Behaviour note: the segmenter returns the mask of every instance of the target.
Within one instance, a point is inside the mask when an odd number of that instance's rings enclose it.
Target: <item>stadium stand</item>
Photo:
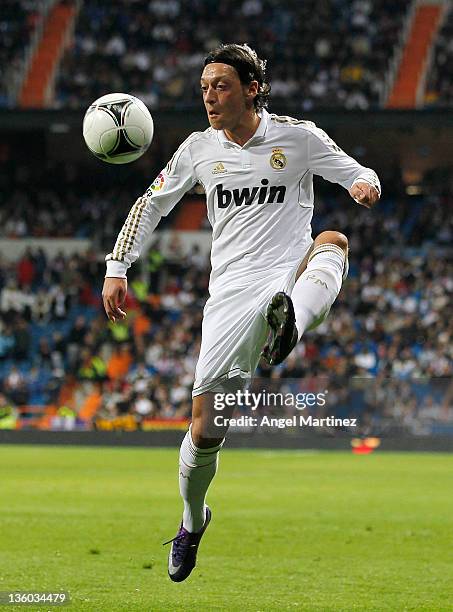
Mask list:
[[[66,41],[71,31],[71,27],[76,13],[76,2],[72,0],[59,0],[50,8],[39,40],[30,63],[24,82],[19,95],[19,107],[25,107],[38,108],[46,106],[48,101],[52,94],[52,85],[54,81],[54,74]]]
[[[157,172],[158,168],[151,168],[137,164],[132,167],[118,171],[113,166],[104,165],[101,172],[94,172],[92,167],[81,164],[50,162],[42,164],[27,161],[19,162],[13,157],[3,164],[4,173],[0,179],[0,237],[18,238],[26,236],[35,237],[51,237],[94,238],[99,249],[109,249],[131,205],[131,199],[140,196]],[[163,159],[158,148],[158,138],[152,145],[155,152],[153,159]],[[119,171],[121,175],[121,182],[115,181]],[[101,218],[107,219],[105,224],[98,223]],[[55,176],[64,177],[61,181],[55,181]],[[30,184],[36,187],[32,190],[28,189]]]
[[[15,103],[14,94],[14,88],[23,71],[27,52],[33,33],[41,22],[46,4],[46,0],[2,0],[0,15],[0,107],[11,106]]]
[[[209,263],[196,248],[182,257],[175,239],[172,252],[163,256],[157,244],[150,256],[150,287],[131,271],[126,323],[108,324],[101,305],[100,290],[104,271],[103,252],[67,257],[61,254],[50,259],[42,252],[27,251],[18,262],[0,261],[0,375],[4,406],[18,406],[21,426],[110,427],[113,422],[122,427],[145,426],[163,419],[182,419],[190,414],[190,391],[199,347],[202,310],[207,294]],[[417,388],[417,378],[444,378],[453,375],[453,317],[451,298],[453,291],[453,257],[449,248],[453,235],[453,223],[448,211],[453,199],[452,181],[437,181],[435,176],[425,178],[423,196],[407,196],[396,179],[385,181],[396,189],[386,195],[376,215],[352,206],[348,196],[323,183],[317,198],[314,233],[331,226],[341,228],[351,239],[350,275],[327,323],[308,335],[283,365],[273,370],[272,376],[292,378],[313,376],[382,378],[394,381],[411,381],[411,416],[427,406],[419,400],[430,394],[435,405],[437,394]],[[94,184],[85,195],[94,210],[102,210],[102,197]],[[103,233],[102,223],[80,224],[91,239]],[[54,206],[61,226],[72,222],[58,202]],[[76,182],[77,170],[73,167],[63,191],[67,196]],[[37,200],[46,201],[48,186],[44,180],[37,190]],[[107,240],[115,235],[125,215],[114,221]],[[447,424],[452,415],[437,406]],[[263,365],[258,374],[267,378],[271,372]],[[11,424],[11,407],[3,412]],[[25,225],[24,234],[35,227]]]
[[[48,256],[43,250],[29,249],[18,262],[0,259],[0,426],[75,428],[144,427],[168,419],[181,423],[190,414],[190,393],[200,341],[200,323],[208,286],[209,262],[197,248],[182,256],[175,238],[172,251],[164,253],[157,243],[145,258],[149,283],[142,282],[137,266],[131,269],[126,322],[110,325],[104,315],[100,298],[105,253],[109,251],[132,203],[157,174],[172,142],[162,143],[157,133],[149,157],[129,166],[96,168],[76,162],[39,161],[16,147],[5,147],[0,186],[0,238],[51,237],[85,238],[92,241],[92,250],[85,254]],[[267,58],[275,105],[293,103],[304,109],[327,107],[376,108],[381,104],[384,81],[412,1],[330,0],[280,3],[273,0],[219,0],[215,2],[168,0],[117,0],[111,3],[87,0],[81,3],[74,39],[60,66],[55,106],[81,108],[106,91],[123,90],[139,95],[151,108],[172,109],[200,106],[198,78],[204,53],[221,42],[245,40]],[[318,185],[314,233],[336,226],[350,236],[351,273],[327,323],[308,335],[284,364],[272,370],[260,365],[259,376],[280,379],[323,376],[334,382],[344,376],[375,381],[388,389],[391,407],[374,414],[370,406],[370,422],[384,416],[416,429],[420,425],[413,415],[423,414],[428,426],[436,414],[443,428],[453,419],[435,388],[427,389],[422,380],[443,380],[453,375],[452,325],[453,261],[451,253],[453,182],[450,173],[425,177],[417,196],[408,196],[398,175],[382,178],[386,188],[377,216],[353,206],[347,195],[323,183]],[[6,0],[2,5],[0,55],[18,73],[23,66],[24,50],[38,24],[40,2]],[[426,102],[447,107],[452,101],[448,62],[453,21],[450,12],[437,39]],[[202,198],[184,200],[197,214],[183,214],[184,202],[158,228],[199,229],[203,209]],[[10,104],[2,84],[0,105]]]
[[[440,25],[444,11],[444,2],[440,1],[420,2],[415,5],[401,59],[395,82],[387,102],[387,108],[414,108],[421,105],[422,89],[424,81],[424,71],[426,67],[428,58]]]
[[[138,95],[152,109],[185,107],[199,104],[199,77],[204,53],[222,42],[246,41],[267,59],[274,100],[292,100],[303,109],[318,107],[374,108],[381,105],[387,71],[403,28],[404,20],[412,4],[410,0],[395,2],[388,0],[321,1],[311,0],[302,3],[294,1],[283,3],[272,0],[220,0],[214,3],[151,0],[119,1],[114,3],[86,0],[80,10],[73,43],[61,63],[56,90],[55,105],[61,107],[84,107],[101,95],[113,91],[125,91]]]
[[[427,72],[428,76],[424,102],[426,106],[435,107],[451,107],[453,103],[453,42],[453,8],[451,7],[445,19],[442,27],[437,37],[432,56],[432,60]]]

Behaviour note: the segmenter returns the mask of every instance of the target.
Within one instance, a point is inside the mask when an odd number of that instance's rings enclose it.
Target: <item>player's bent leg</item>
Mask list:
[[[227,432],[228,427],[223,427],[215,425],[213,420],[215,416],[214,403],[214,393],[210,392],[206,392],[193,397],[192,410],[192,414],[191,433],[194,444],[201,449],[205,449],[221,445]],[[228,417],[232,414],[234,408],[224,407],[222,410],[222,415]]]
[[[179,463],[179,484],[181,496],[184,503],[183,518],[176,537],[171,541],[172,545],[169,553],[168,566],[168,572],[171,579],[176,582],[184,581],[190,574],[196,563],[196,557],[200,541],[211,519],[212,512],[205,502],[207,490],[217,470],[219,451],[223,444],[227,427],[220,428],[218,433],[213,429],[214,401],[212,393],[204,393],[193,398],[192,423],[181,444]]]
[[[331,307],[340,291],[343,279],[347,277],[348,265],[347,259],[348,249],[348,241],[345,235],[337,231],[325,231],[318,235],[314,241],[313,248],[309,256],[305,270],[300,271],[291,294],[295,312],[296,325],[298,332],[299,341],[305,331],[316,328],[327,316]]]
[[[341,288],[342,280],[346,277],[348,267],[347,263],[348,241],[345,235],[336,231],[325,231],[317,236],[309,252],[302,262],[296,274],[296,281],[290,296],[282,292],[275,294],[268,307],[267,318],[270,330],[269,339],[263,351],[263,357],[272,365],[276,365],[282,362],[292,350],[305,331],[314,328],[322,322],[326,317]]]
[[[313,251],[321,245],[326,245],[331,244],[337,246],[343,250],[346,257],[345,261],[347,266],[348,242],[347,237],[341,232],[333,230],[327,230],[320,233],[315,239],[307,254],[301,263],[297,271],[295,280],[297,281],[302,274],[306,269],[309,262],[312,258]],[[344,274],[345,279],[348,274]]]

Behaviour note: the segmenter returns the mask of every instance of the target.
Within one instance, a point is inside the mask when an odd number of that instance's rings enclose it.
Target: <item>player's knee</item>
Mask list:
[[[192,410],[191,436],[194,444],[197,448],[205,449],[220,445],[224,439],[228,429],[227,425],[218,425],[215,421],[214,396],[212,392],[208,392],[193,397]],[[226,416],[230,416],[228,410]]]
[[[224,438],[216,438],[210,437],[206,431],[206,426],[203,419],[200,417],[193,416],[192,420],[191,431],[191,435],[194,445],[198,448],[204,449],[213,447],[217,446],[221,444]]]
[[[343,251],[347,252],[348,246],[348,239],[343,233],[336,231],[328,230],[321,233],[316,237],[315,242],[315,246],[325,243],[329,243],[334,244],[340,247]]]

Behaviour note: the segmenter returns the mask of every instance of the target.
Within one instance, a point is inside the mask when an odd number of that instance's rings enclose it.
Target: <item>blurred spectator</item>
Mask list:
[[[136,414],[140,422],[147,417],[151,417],[155,411],[153,403],[147,396],[145,392],[140,392],[137,396],[135,400],[132,405],[132,412]]]
[[[4,321],[0,320],[0,359],[6,359],[12,354],[15,341],[13,333],[12,328],[8,325]]]
[[[32,318],[36,323],[46,325],[50,320],[51,316],[50,316],[52,305],[52,297],[46,289],[41,287],[37,289],[32,307]]]
[[[127,374],[132,362],[132,357],[129,345],[127,344],[122,344],[113,353],[107,365],[107,375],[112,380],[120,380]]]
[[[52,429],[57,430],[61,430],[66,431],[74,429],[76,424],[76,412],[70,408],[66,406],[62,406],[58,408],[56,415],[52,419]]]
[[[79,358],[80,347],[86,334],[87,330],[86,320],[84,316],[79,315],[75,320],[69,332],[66,340],[67,344],[66,354],[67,356],[67,364],[69,372],[74,372],[80,367]]]
[[[17,367],[13,366],[5,378],[3,384],[3,390],[15,405],[22,405],[27,403],[28,399],[28,392],[25,378],[20,372]]]
[[[37,359],[36,359],[38,367],[45,368],[50,368],[52,363],[51,356],[52,350],[48,340],[46,337],[42,337],[39,341],[39,343],[37,355]]]
[[[30,327],[25,319],[19,318],[16,322],[14,328],[14,346],[12,355],[15,360],[20,362],[28,359],[31,345],[31,340]]]
[[[35,277],[36,270],[31,251],[30,249],[27,249],[23,256],[19,261],[17,267],[17,277],[18,283],[20,287],[27,286],[31,286]]]
[[[0,393],[0,430],[11,429],[15,429],[17,421],[17,410],[13,404],[4,394]]]

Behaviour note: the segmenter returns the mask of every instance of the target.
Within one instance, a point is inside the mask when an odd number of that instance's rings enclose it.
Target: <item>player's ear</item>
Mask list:
[[[259,85],[258,81],[254,80],[249,84],[249,92],[254,95],[252,96],[255,97],[258,93],[259,89]]]
[[[259,85],[258,81],[254,80],[252,81],[251,81],[247,87],[246,96],[250,102],[253,102],[253,100],[256,96],[258,93],[259,89]]]

